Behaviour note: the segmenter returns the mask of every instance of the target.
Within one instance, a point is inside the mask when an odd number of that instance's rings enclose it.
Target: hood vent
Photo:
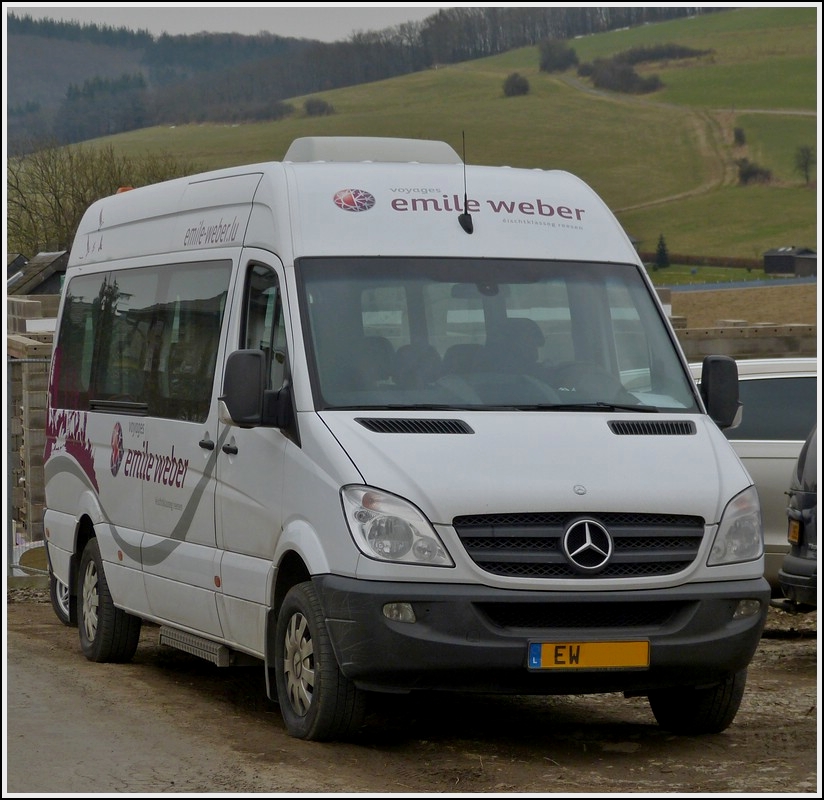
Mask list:
[[[457,419],[420,419],[398,418],[356,418],[357,422],[372,432],[382,433],[441,434],[471,434],[475,432],[467,423]]]
[[[624,421],[609,421],[609,426],[613,433],[620,435],[643,436],[678,436],[695,435],[696,429],[694,422],[690,421],[677,421],[673,420],[655,421],[622,420]]]

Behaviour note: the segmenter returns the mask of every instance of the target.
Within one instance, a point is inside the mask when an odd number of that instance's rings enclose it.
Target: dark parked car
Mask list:
[[[787,507],[789,552],[785,557],[779,573],[779,583],[786,600],[780,607],[795,611],[809,611],[817,608],[817,428],[815,425],[804,443],[791,478],[789,493],[789,502]]]

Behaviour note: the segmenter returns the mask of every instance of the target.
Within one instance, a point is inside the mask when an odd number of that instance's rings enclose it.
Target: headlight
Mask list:
[[[422,513],[410,503],[401,498],[376,489],[360,486],[351,486],[342,488],[341,495],[344,513],[351,533],[359,549],[370,558],[388,561],[435,566],[453,566],[453,563],[432,526]]]
[[[708,561],[708,566],[713,566],[737,562],[755,560],[763,554],[763,530],[760,505],[756,489],[752,486],[730,501],[723,513]]]

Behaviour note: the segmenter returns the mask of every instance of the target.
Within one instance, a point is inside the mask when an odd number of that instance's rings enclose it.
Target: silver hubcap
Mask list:
[[[87,639],[91,642],[94,641],[98,625],[98,607],[99,603],[98,582],[98,574],[94,562],[90,561],[87,565],[85,572],[83,583],[82,603],[83,613],[83,623]]]
[[[62,613],[68,618],[70,614],[70,595],[68,586],[55,578],[55,599]]]
[[[312,704],[315,677],[313,644],[307,621],[301,614],[294,614],[290,619],[285,638],[284,674],[288,698],[293,711],[302,717],[306,714]]]

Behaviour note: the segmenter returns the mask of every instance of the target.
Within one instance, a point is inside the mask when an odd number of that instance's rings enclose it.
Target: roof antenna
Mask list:
[[[462,130],[463,152],[464,190],[464,212],[458,216],[459,223],[463,230],[468,234],[472,234],[474,229],[472,218],[467,209],[468,201],[467,197],[466,174],[465,140],[465,132]]]

